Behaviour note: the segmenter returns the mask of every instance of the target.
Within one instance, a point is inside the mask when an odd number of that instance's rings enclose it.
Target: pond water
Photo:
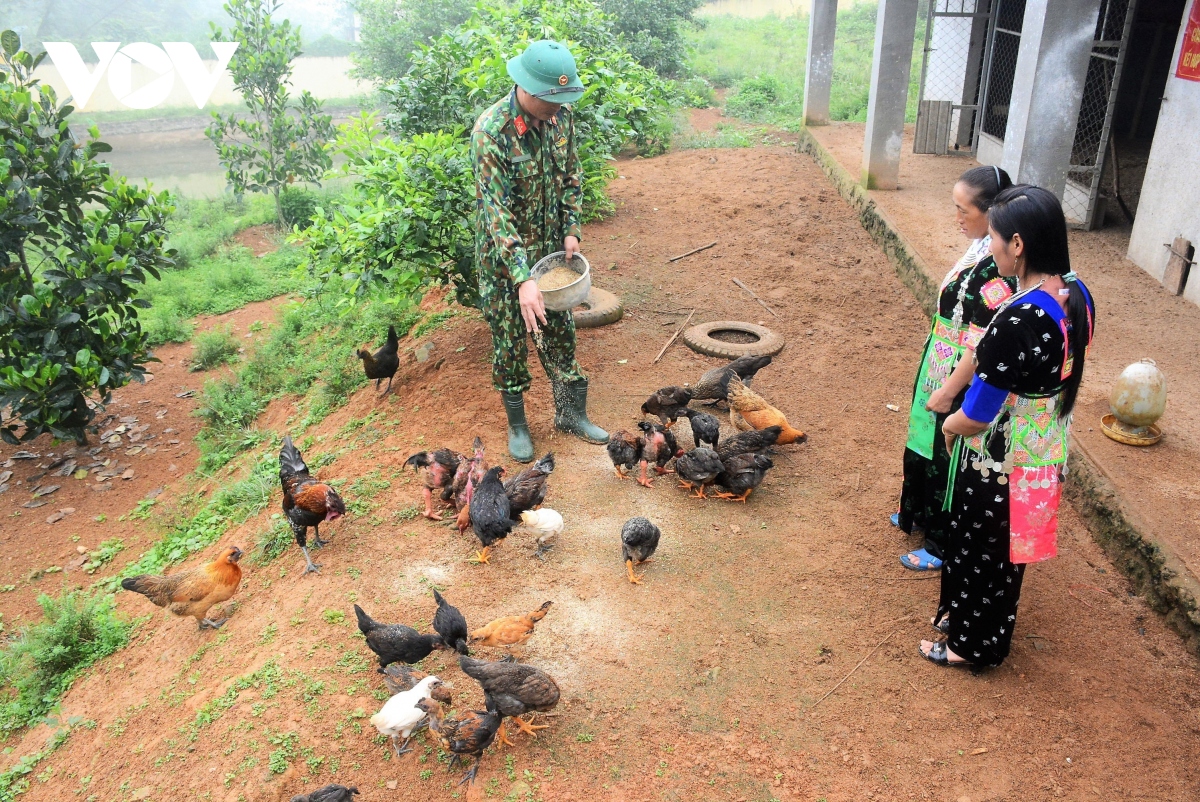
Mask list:
[[[696,12],[699,17],[724,15],[747,18],[758,18],[774,14],[784,18],[798,13],[806,14],[811,10],[812,0],[714,0],[701,8]],[[873,0],[838,0],[839,9],[846,8]]]

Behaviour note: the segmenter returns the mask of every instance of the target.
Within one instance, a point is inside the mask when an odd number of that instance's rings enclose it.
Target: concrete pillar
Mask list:
[[[833,65],[833,56],[836,27],[837,0],[813,0],[811,9],[805,78],[803,120],[805,126],[828,125]]]
[[[863,158],[862,183],[868,189],[897,189],[903,129],[908,92],[916,22],[918,13],[918,0],[879,0]]]
[[[1050,190],[1061,199],[1065,190],[1066,178],[1101,0],[1027,0],[1011,97],[1001,166],[1019,182],[1035,184]]]

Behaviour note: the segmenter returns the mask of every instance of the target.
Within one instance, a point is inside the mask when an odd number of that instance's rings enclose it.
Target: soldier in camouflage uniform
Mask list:
[[[482,311],[493,336],[493,384],[502,396],[508,420],[509,453],[516,462],[532,461],[534,448],[525,417],[523,395],[530,385],[526,332],[532,334],[539,357],[552,383],[556,409],[555,426],[592,443],[606,443],[609,435],[587,419],[586,406],[588,382],[575,358],[575,329],[571,313],[545,310],[537,283],[530,279],[530,269],[540,258],[562,249],[570,259],[578,252],[581,233],[582,177],[571,110],[564,105],[579,99],[584,92],[571,53],[557,42],[539,41],[508,62],[508,72],[516,84],[510,94],[480,115],[471,135],[471,152],[475,168],[477,201],[476,250]]]

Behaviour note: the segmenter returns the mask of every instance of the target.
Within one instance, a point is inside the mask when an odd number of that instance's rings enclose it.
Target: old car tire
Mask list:
[[[611,324],[623,318],[623,311],[619,298],[613,293],[593,287],[582,305],[587,308],[573,311],[572,315],[576,328],[593,328]]]
[[[726,320],[700,324],[687,329],[683,334],[684,342],[695,351],[705,355],[732,360],[744,356],[762,356],[778,354],[786,345],[782,336],[762,326],[744,322]],[[721,331],[737,331],[756,336],[759,340],[749,343],[737,343],[727,342],[713,338],[710,334]]]

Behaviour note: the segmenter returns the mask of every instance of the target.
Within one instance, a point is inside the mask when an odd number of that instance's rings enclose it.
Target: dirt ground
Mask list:
[[[474,538],[406,513],[419,498],[420,481],[400,467],[411,451],[445,444],[463,451],[480,434],[493,462],[505,462],[502,410],[490,387],[487,328],[466,316],[429,335],[434,357],[420,364],[406,354],[391,397],[367,387],[312,431],[318,449],[342,452],[320,475],[349,482],[373,474],[378,493],[357,498],[365,511],[327,527],[322,574],[305,576],[295,547],[264,568],[249,565],[229,623],[217,634],[155,610],[136,594],[120,594],[121,611],[152,616],[128,647],[97,666],[63,698],[63,713],[97,721],[42,764],[25,799],[274,801],[335,781],[359,786],[363,799],[680,800],[1191,800],[1200,795],[1200,666],[1109,563],[1070,508],[1062,514],[1059,558],[1029,571],[1012,655],[1004,667],[981,674],[932,666],[916,653],[936,601],[938,581],[904,572],[896,558],[912,544],[886,523],[898,497],[906,404],[926,322],[875,246],[811,160],[788,147],[690,151],[618,163],[617,215],[584,231],[597,285],[621,295],[628,315],[616,325],[580,333],[579,358],[592,377],[592,418],[611,429],[633,427],[641,401],[657,387],[691,381],[715,363],[676,342],[656,365],[653,357],[693,308],[696,322],[732,318],[764,323],[787,337],[787,347],[754,382],[811,439],[780,449],[775,468],[747,505],[691,500],[666,477],[649,490],[615,478],[603,450],[553,433],[551,397],[539,368],[527,405],[535,442],[559,459],[546,504],[564,514],[567,530],[544,564],[531,557],[531,535],[518,531],[496,549],[490,565],[473,565]],[[382,684],[352,623],[354,601],[380,620],[429,628],[433,585],[476,625],[555,602],[521,656],[556,677],[564,698],[535,741],[519,735],[516,748],[488,751],[475,787],[457,787],[424,737],[415,754],[396,760],[365,719],[379,708]],[[170,474],[165,450],[132,462],[138,475],[106,493],[64,487],[36,512],[17,509],[28,496],[28,463],[3,503],[23,513],[6,527],[5,580],[18,586],[0,598],[6,625],[30,614],[34,592],[80,581],[78,572],[27,581],[29,571],[69,559],[76,546],[120,535],[130,547],[107,570],[116,570],[153,539],[153,522],[113,523],[159,484],[168,500],[194,465],[192,401],[175,395],[200,383],[181,367],[190,346],[166,349],[154,383],[121,392],[116,412],[145,418],[157,440],[180,433]],[[646,515],[663,529],[662,544],[640,587],[625,582],[618,530],[633,515]],[[482,694],[441,651],[423,666],[454,685],[457,709],[479,708]],[[208,560],[227,542],[249,548],[277,510],[274,506],[203,552]],[[6,764],[42,746],[42,728],[15,742]],[[277,402],[261,424],[282,431],[292,409]],[[51,509],[71,503],[78,511],[56,526],[41,523]],[[779,314],[776,319],[731,282],[738,277]],[[714,239],[718,246],[674,264],[666,259]],[[234,313],[241,326],[268,313],[262,308]]]

